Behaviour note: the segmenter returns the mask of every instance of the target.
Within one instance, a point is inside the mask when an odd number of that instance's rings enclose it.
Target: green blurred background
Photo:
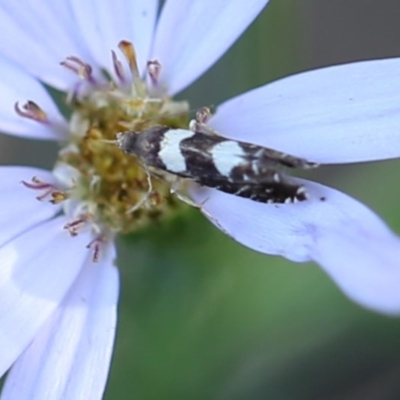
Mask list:
[[[362,399],[400,399],[400,320],[378,315],[362,309],[343,296],[327,276],[314,264],[296,264],[277,258],[257,254],[232,241],[216,229],[195,210],[190,210],[176,218],[130,236],[119,238],[119,258],[122,285],[117,339],[110,380],[105,398],[110,400],[131,399],[152,400],[177,399],[257,400]],[[399,0],[272,0],[268,7],[229,52],[202,78],[178,97],[191,100],[191,107],[214,106],[230,97],[275,79],[303,70],[355,60],[393,56],[400,53]],[[398,161],[321,168],[314,178],[347,192],[373,208],[396,230],[400,232]],[[56,150],[51,145],[1,137],[1,163],[36,165],[50,167]],[[38,152],[49,156],[38,158]]]

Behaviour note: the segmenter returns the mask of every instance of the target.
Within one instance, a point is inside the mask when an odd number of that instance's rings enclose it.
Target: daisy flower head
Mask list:
[[[58,141],[62,145],[54,169],[47,171],[35,168],[3,166],[0,170],[3,187],[1,199],[3,204],[0,258],[2,264],[0,313],[1,323],[1,376],[9,369],[1,398],[34,398],[99,399],[103,394],[110,365],[116,326],[116,311],[119,287],[118,273],[114,264],[116,255],[114,236],[120,232],[130,232],[173,212],[180,204],[163,180],[154,178],[138,163],[108,141],[115,141],[116,133],[128,130],[143,130],[154,124],[187,128],[189,111],[188,103],[174,101],[172,96],[192,82],[215,62],[247,27],[269,1],[251,0],[244,8],[240,1],[214,3],[170,0],[165,3],[158,16],[158,1],[133,1],[93,2],[64,1],[42,4],[40,8],[31,1],[21,6],[9,2],[0,7],[0,21],[10,40],[0,47],[2,82],[0,129],[6,133],[26,138]],[[43,85],[65,92],[68,111],[64,116]],[[205,19],[210,27],[205,33],[195,30]]]
[[[0,43],[2,82],[0,127],[3,132],[33,139],[56,140],[63,144],[52,172],[26,167],[1,167],[0,174],[4,187],[0,258],[4,266],[0,275],[2,332],[0,343],[2,373],[11,368],[2,394],[3,398],[100,398],[103,392],[110,363],[115,332],[118,291],[118,275],[114,262],[116,252],[113,240],[117,233],[130,232],[172,213],[185,202],[194,204],[217,226],[240,243],[263,253],[280,255],[297,262],[316,261],[329,273],[347,295],[367,307],[387,313],[398,313],[400,309],[398,258],[400,250],[398,238],[367,208],[344,194],[316,183],[286,177],[272,165],[269,184],[279,194],[269,202],[265,193],[255,199],[247,191],[245,198],[236,186],[224,191],[216,184],[201,187],[188,180],[173,194],[176,175],[172,168],[154,169],[141,163],[139,154],[127,155],[113,143],[120,132],[137,132],[137,138],[155,127],[162,126],[181,135],[182,140],[195,134],[188,129],[190,105],[186,102],[173,100],[173,96],[193,82],[217,60],[261,11],[268,1],[212,1],[167,0],[158,14],[158,1],[81,2],[72,0],[44,4],[39,8],[31,1],[23,8],[11,2],[0,6],[0,21],[11,40]],[[256,148],[276,157],[276,162],[290,167],[320,163],[352,162],[398,157],[396,106],[399,99],[398,60],[383,60],[330,68],[298,75],[263,87],[222,104],[213,116],[200,113],[192,126],[194,130],[219,140],[219,134],[244,143],[228,140],[228,147],[256,144],[276,150]],[[69,117],[63,116],[42,83],[67,93]],[[170,135],[165,147],[180,158],[180,143]],[[235,165],[230,159],[216,172],[226,177]],[[202,152],[212,158],[216,154],[212,146]],[[283,188],[291,191],[287,197],[278,196]],[[219,159],[227,160],[223,143]],[[207,30],[199,29],[206,20]],[[232,153],[237,164],[238,153]]]

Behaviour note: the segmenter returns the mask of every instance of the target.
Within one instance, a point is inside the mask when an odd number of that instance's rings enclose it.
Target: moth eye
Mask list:
[[[153,146],[151,142],[147,140],[143,140],[145,141],[142,141],[142,147],[143,151],[147,151],[146,152],[151,150]]]
[[[146,143],[146,150],[150,151],[151,150],[155,147],[155,144],[149,141],[147,142]]]

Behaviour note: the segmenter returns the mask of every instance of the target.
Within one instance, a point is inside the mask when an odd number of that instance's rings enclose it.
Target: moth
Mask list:
[[[201,185],[260,202],[269,203],[286,203],[307,200],[307,194],[304,187],[293,181],[284,174],[281,167],[304,169],[314,168],[318,164],[261,146],[245,142],[228,139],[216,134],[194,129],[176,129],[165,126],[157,125],[140,132],[128,131],[118,133],[116,141],[119,148],[129,155],[135,155],[145,167],[149,167],[170,173],[181,178],[189,179]]]

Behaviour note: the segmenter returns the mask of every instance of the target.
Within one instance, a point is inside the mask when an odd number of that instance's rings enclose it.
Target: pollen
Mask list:
[[[61,202],[67,199],[78,205],[79,214],[75,216],[77,221],[90,219],[100,231],[129,232],[176,210],[181,203],[171,193],[167,178],[163,175],[151,173],[136,159],[123,153],[115,144],[116,133],[127,130],[142,131],[154,125],[165,125],[178,128],[187,126],[189,118],[189,108],[187,102],[177,102],[165,96],[154,97],[150,92],[146,80],[139,75],[134,48],[129,42],[123,41],[118,45],[127,61],[129,72],[123,71],[123,65],[113,52],[112,57],[117,82],[110,79],[104,83],[100,83],[91,76],[92,70],[87,64],[75,57],[70,57],[62,64],[74,72],[87,83],[85,90],[74,92],[69,96],[68,105],[71,109],[68,140],[60,151],[55,171],[66,169],[73,170],[74,176],[65,196],[62,192],[52,193],[53,201]],[[148,64],[148,81],[153,84],[158,75],[154,73],[154,61]],[[74,220],[68,228],[75,232]]]

